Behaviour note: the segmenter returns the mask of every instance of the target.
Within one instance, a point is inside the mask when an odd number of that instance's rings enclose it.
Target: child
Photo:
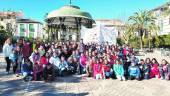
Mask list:
[[[40,61],[41,67],[42,65],[44,69],[47,64],[49,60],[49,56],[48,58],[49,54],[47,53],[45,53],[42,57],[41,55]]]
[[[136,80],[140,80],[140,76],[141,76],[139,67],[137,66],[136,66],[135,62],[132,62],[131,65],[128,70],[130,76],[129,79],[132,80],[135,78]]]
[[[99,60],[97,58],[93,66],[93,74],[94,78],[98,80],[98,79],[102,79],[103,77],[102,66],[102,62],[99,62]]]
[[[92,70],[93,66],[92,68],[93,64],[93,61],[91,57],[90,57],[88,61],[87,62],[86,71],[86,75],[89,77],[93,76],[92,75]]]
[[[170,71],[170,67],[168,63],[164,58],[162,61],[162,63],[159,68],[160,73],[162,81],[164,79],[169,80],[170,78],[170,72],[167,71]]]
[[[62,76],[67,75],[64,73],[68,71],[68,65],[67,61],[66,61],[64,56],[61,56],[61,61],[59,65],[59,75]]]
[[[75,72],[76,74],[77,68],[77,63],[75,59],[77,59],[72,57],[72,56],[70,57],[69,57],[67,61],[68,63],[68,68],[69,72],[74,74]]]
[[[151,69],[150,78],[155,78],[153,77],[160,78],[159,67],[159,65],[156,59],[154,57],[152,60],[151,66],[152,64]]]
[[[34,64],[39,62],[40,58],[40,54],[36,48],[29,58],[33,64],[34,66]]]
[[[13,48],[11,55],[10,53],[9,59],[10,59],[13,66],[13,73],[16,74],[17,66],[18,68],[17,58],[17,54],[15,50]]]
[[[85,54],[81,53],[80,60],[80,73],[82,74],[86,73],[86,66],[87,58]]]
[[[48,63],[43,70],[43,74],[44,80],[45,82],[52,81],[55,79],[55,74],[54,69],[52,65],[53,64]]]
[[[22,72],[24,79],[23,77],[24,81],[27,81],[32,80],[33,76],[33,66],[30,60],[29,59],[25,59],[25,62],[22,66]]]
[[[141,75],[141,79],[144,79],[144,66],[145,62],[144,59],[141,59],[139,64],[138,65],[138,66],[140,70]]]
[[[34,66],[33,70],[34,74],[34,80],[37,81],[42,79],[43,72],[43,68],[40,63],[35,63]]]
[[[109,62],[105,59],[103,64],[103,68],[104,78],[106,78],[106,79],[110,77],[110,66]]]
[[[121,59],[116,59],[116,64],[114,64],[113,68],[117,78],[118,79],[121,81],[124,80],[125,81],[124,73],[124,69],[123,66],[122,61],[119,60]]]
[[[148,80],[149,78],[150,80],[150,75],[149,77],[150,73],[151,63],[150,62],[150,58],[146,58],[145,61],[145,63],[143,67],[144,77],[144,79]]]

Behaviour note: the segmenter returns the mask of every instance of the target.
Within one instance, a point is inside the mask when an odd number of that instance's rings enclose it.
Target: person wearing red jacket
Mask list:
[[[98,79],[102,79],[103,77],[102,63],[102,61],[101,63],[102,59],[97,59],[94,64],[93,67],[93,77],[98,80]]]
[[[106,60],[108,59],[105,59],[102,66],[103,70],[103,74],[105,79],[106,79],[110,77],[110,65],[108,61]]]
[[[49,53],[45,53],[42,57],[41,55],[40,62],[41,65],[44,69],[49,61]]]
[[[159,65],[156,59],[154,58],[153,58],[151,63],[151,67],[150,78],[155,78],[153,77],[160,78]]]

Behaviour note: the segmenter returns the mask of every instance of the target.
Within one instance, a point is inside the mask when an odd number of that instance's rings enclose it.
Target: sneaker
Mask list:
[[[122,80],[125,81],[126,81],[125,77],[122,77]]]

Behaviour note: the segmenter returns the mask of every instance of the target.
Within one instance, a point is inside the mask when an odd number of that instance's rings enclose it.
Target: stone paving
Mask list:
[[[92,78],[84,78],[83,79],[81,75],[76,75],[65,77],[57,77],[55,81],[51,83],[45,83],[42,81],[31,81],[29,84],[24,82],[21,77],[17,77],[12,74],[8,75],[5,74],[5,72],[4,65],[3,67],[1,66],[5,63],[0,63],[0,96],[170,96],[170,82],[165,80],[161,80],[155,79],[139,81],[133,80],[135,81],[122,81],[110,79],[104,80],[95,80]],[[144,56],[140,56],[140,58],[142,58],[151,57],[149,58],[155,57],[160,61],[164,58],[168,60],[170,60],[168,57],[162,57],[157,53],[153,53],[155,54],[147,54]]]

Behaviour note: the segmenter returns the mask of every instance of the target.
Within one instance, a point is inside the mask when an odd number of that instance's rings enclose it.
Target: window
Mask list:
[[[24,24],[20,24],[20,32],[25,32],[25,28]]]
[[[35,24],[29,24],[29,31],[31,32],[35,32],[34,25]]]

